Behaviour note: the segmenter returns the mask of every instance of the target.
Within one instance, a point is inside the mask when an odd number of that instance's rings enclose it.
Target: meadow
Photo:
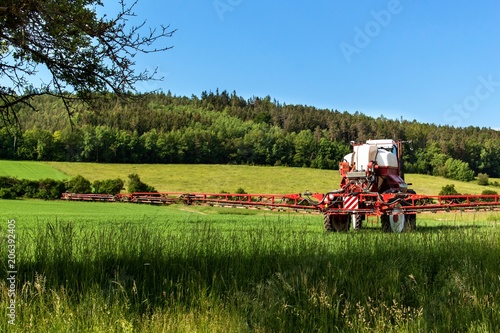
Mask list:
[[[1,234],[6,235],[8,219],[16,219],[17,259],[16,326],[7,326],[7,317],[0,318],[1,327],[12,332],[286,332],[294,331],[343,332],[436,332],[449,331],[491,332],[500,330],[500,237],[497,214],[487,212],[468,219],[458,213],[450,213],[448,222],[443,222],[440,215],[422,215],[417,232],[397,235],[381,233],[375,220],[364,230],[342,234],[327,234],[323,232],[320,215],[290,214],[234,209],[175,205],[167,207],[126,204],[63,202],[16,200],[0,202]],[[0,284],[2,291],[1,307],[7,308],[8,285],[4,279]],[[8,255],[6,242],[2,242],[0,254],[4,259]]]
[[[302,193],[307,190],[320,193],[338,189],[340,182],[339,172],[335,170],[325,170],[305,168],[234,165],[196,165],[174,164],[121,164],[89,163],[53,162],[44,163],[57,171],[70,177],[81,175],[92,181],[106,179],[119,178],[126,180],[128,174],[135,173],[139,174],[142,180],[160,191],[220,192],[225,191],[230,192],[242,187],[248,193]],[[407,174],[405,179],[418,194],[437,195],[444,185],[454,184],[457,191],[464,194],[479,194],[486,188],[500,191],[500,189],[491,186],[487,187],[478,185],[476,181],[468,182],[457,181],[444,178],[417,174]],[[491,178],[491,182],[500,180]]]
[[[321,215],[179,205],[154,206],[119,203],[93,203],[29,200],[0,200],[0,255],[4,272],[8,271],[8,220],[15,220],[16,252],[16,325],[9,325],[7,315],[0,316],[0,330],[8,332],[499,332],[500,325],[500,214],[493,212],[473,213],[419,214],[416,232],[399,234],[381,233],[377,219],[371,219],[363,230],[341,233],[324,233]],[[291,169],[293,175],[279,176],[274,182],[278,188],[293,190],[304,185],[295,183],[309,180],[308,169]],[[207,180],[205,186],[229,190],[240,187],[267,193],[267,181],[234,182],[220,185]],[[9,282],[4,278],[0,283],[0,307],[7,310],[9,299]],[[176,184],[176,176],[158,166],[156,170],[164,174],[163,183]],[[264,169],[248,167],[247,174],[263,173]],[[319,173],[320,180],[333,178],[333,172]],[[295,177],[300,171],[306,180],[286,178]],[[124,166],[115,166],[119,172],[129,172]],[[186,187],[195,184],[185,177]],[[206,176],[198,176],[195,181],[201,183]]]
[[[142,180],[159,191],[169,192],[233,192],[239,189],[243,189],[248,193],[271,193],[275,194],[294,193],[301,193],[308,191],[322,193],[337,189],[340,183],[340,177],[337,170],[325,170],[306,168],[237,165],[197,165],[175,164],[121,164],[58,162],[8,161],[0,160],[0,176],[6,176],[36,180],[47,178],[59,180],[69,179],[80,174],[91,181],[119,178],[126,181],[129,174],[138,174]],[[498,187],[477,185],[477,181],[464,182],[438,177],[416,174],[406,174],[406,180],[418,194],[437,195],[444,185],[454,184],[457,191],[464,194],[479,194],[486,189],[500,191]],[[491,182],[500,180],[491,178]]]
[[[60,180],[67,179],[68,175],[64,173],[57,170],[47,163],[31,161],[14,161],[0,160],[0,176],[16,177],[20,179],[24,179],[37,180],[47,178],[51,178],[56,180]]]

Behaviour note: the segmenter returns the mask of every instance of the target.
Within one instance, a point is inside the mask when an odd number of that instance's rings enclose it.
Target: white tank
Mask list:
[[[378,165],[382,167],[386,166],[398,168],[398,160],[396,155],[383,149],[378,149],[377,159],[376,160]]]
[[[364,145],[353,146],[353,153],[348,154],[343,158],[352,166],[355,162],[355,170],[361,171],[362,170],[366,170],[368,163],[372,161],[376,161],[379,166],[384,167],[398,167],[398,161],[396,155],[384,149],[378,149],[377,145],[371,144],[362,144]]]

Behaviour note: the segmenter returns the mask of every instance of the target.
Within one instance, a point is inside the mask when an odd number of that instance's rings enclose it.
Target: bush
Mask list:
[[[439,191],[439,195],[459,195],[458,191],[455,189],[455,185],[453,184],[450,184],[443,186],[440,192]]]
[[[13,188],[15,192],[17,197],[36,198],[38,194],[39,190],[39,181],[26,179],[21,179]]]
[[[483,190],[481,194],[484,195],[498,195],[498,193],[496,191],[492,190]]]
[[[247,192],[241,187],[240,187],[236,190],[235,194],[247,194]]]
[[[484,195],[497,195],[499,194],[496,191],[492,190],[485,189],[487,190],[483,190],[481,194]],[[482,200],[485,202],[494,202],[495,199],[493,198],[486,198]]]
[[[79,174],[68,181],[66,185],[66,191],[68,192],[75,193],[79,193],[83,194],[92,193],[91,182]]]
[[[12,188],[0,188],[0,199],[16,199],[16,194]]]
[[[0,176],[0,188],[11,188],[17,185],[19,181],[17,178],[10,177],[6,176],[2,176],[1,178]]]
[[[487,174],[479,173],[477,176],[479,186],[480,185],[485,186],[489,185],[489,176]]]
[[[451,158],[448,158],[445,163],[444,168],[444,176],[447,178],[463,181],[470,181],[474,179],[474,172],[470,168],[469,164],[460,160],[455,159]]]
[[[64,193],[66,189],[64,181],[59,181],[52,179],[44,179],[39,181],[39,190],[36,196],[36,198],[48,200],[53,200],[61,198],[62,193]]]
[[[122,189],[124,189],[124,181],[118,178],[119,179],[110,179],[99,181],[100,180],[93,182],[94,193],[99,194],[110,194],[115,195],[121,192]]]
[[[38,181],[26,179],[19,180],[11,177],[0,177],[0,198],[5,199],[14,199],[18,197],[35,198],[49,200],[58,199],[61,197],[62,193],[66,191],[66,185],[63,181],[59,181],[52,179],[43,179]]]
[[[141,181],[139,175],[135,174],[132,174],[128,175],[129,180],[128,187],[128,191],[129,193],[140,192],[156,192],[156,190],[151,186],[146,184]]]

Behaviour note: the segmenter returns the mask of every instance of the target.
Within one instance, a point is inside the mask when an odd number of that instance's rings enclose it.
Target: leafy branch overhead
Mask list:
[[[155,70],[136,72],[134,58],[139,53],[147,54],[166,51],[172,47],[166,44],[165,39],[172,36],[175,31],[169,25],[148,29],[145,21],[135,26],[128,26],[128,22],[137,15],[133,11],[137,1],[128,6],[124,0],[119,0],[120,11],[112,19],[106,15],[98,16],[97,9],[104,6],[101,0],[3,0],[0,5],[0,110],[4,122],[11,122],[16,119],[16,107],[21,104],[27,105],[34,109],[31,103],[32,97],[44,94],[54,95],[62,99],[68,112],[71,113],[76,101],[91,102],[96,94],[112,91],[119,97],[135,91],[135,83],[159,79]],[[35,86],[32,82],[42,71],[47,72],[50,80]]]

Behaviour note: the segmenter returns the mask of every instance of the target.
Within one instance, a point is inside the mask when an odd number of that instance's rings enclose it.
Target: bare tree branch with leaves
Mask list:
[[[16,110],[20,105],[27,105],[34,109],[31,103],[33,97],[48,94],[61,98],[70,116],[79,102],[90,103],[101,93],[112,92],[119,97],[126,96],[135,91],[135,85],[139,82],[157,80],[157,70],[136,72],[134,59],[137,54],[159,53],[169,50],[172,46],[166,45],[165,40],[173,35],[175,31],[168,25],[155,28],[148,28],[145,21],[136,26],[127,26],[130,19],[136,16],[133,10],[137,4],[137,0],[130,5],[125,4],[125,0],[119,0],[120,10],[112,19],[104,15],[98,16],[97,9],[104,6],[100,0],[0,0],[0,115],[5,123],[17,123]],[[41,67],[49,73],[50,81],[34,85],[33,80],[40,72]]]

